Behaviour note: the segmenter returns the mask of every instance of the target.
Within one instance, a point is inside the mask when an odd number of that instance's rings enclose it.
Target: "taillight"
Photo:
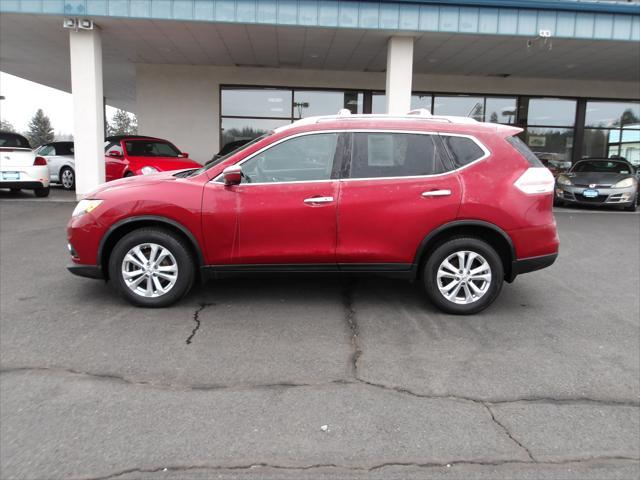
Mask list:
[[[527,194],[536,194],[549,193],[553,191],[555,183],[553,175],[547,168],[541,167],[537,167],[535,168],[530,168],[523,173],[514,184],[518,189]]]
[[[40,156],[37,156],[34,161],[33,165],[36,166],[47,166],[47,162],[46,159]]]

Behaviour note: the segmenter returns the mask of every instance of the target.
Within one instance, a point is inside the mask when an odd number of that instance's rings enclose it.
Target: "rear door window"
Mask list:
[[[406,177],[432,175],[444,172],[443,164],[438,147],[437,139],[434,135],[385,132],[358,132],[353,134],[353,140],[351,162],[348,178],[356,179],[363,178]]]
[[[447,135],[441,135],[444,144],[447,149],[448,153],[456,168],[463,167],[485,156],[485,151],[472,138],[459,136]]]

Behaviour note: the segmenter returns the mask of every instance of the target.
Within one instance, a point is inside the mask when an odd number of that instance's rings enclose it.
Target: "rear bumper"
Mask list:
[[[558,255],[559,254],[555,253],[551,254],[521,259],[516,260],[512,262],[510,275],[507,281],[511,282],[520,274],[527,273],[545,268],[551,266],[555,261]]]
[[[46,187],[42,182],[36,181],[0,181],[0,188],[7,188],[12,189],[16,188],[21,189],[37,189]]]
[[[99,266],[93,265],[71,264],[66,267],[72,274],[83,277],[87,278],[98,279],[104,279],[104,276],[102,270]]]

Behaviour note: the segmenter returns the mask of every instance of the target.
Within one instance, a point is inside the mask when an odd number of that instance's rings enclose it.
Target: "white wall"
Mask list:
[[[302,70],[179,65],[138,64],[136,70],[136,110],[140,133],[170,139],[194,159],[203,163],[219,150],[219,88],[222,84],[324,88],[369,89],[384,91],[386,78],[384,73]],[[413,91],[497,94],[565,96],[604,98],[639,99],[638,83],[628,82],[562,80],[510,77],[506,78],[431,75],[413,75]]]

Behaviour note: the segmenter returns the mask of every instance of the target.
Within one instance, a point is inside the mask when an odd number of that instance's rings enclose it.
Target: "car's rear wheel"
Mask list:
[[[493,247],[481,239],[470,237],[457,237],[449,240],[436,247],[426,260],[423,269],[423,281],[427,296],[436,307],[448,313],[463,315],[478,313],[490,305],[497,297],[502,287],[504,275],[504,268],[500,257]]]
[[[11,188],[10,191],[11,194],[16,194],[22,191],[21,190],[20,188]]]
[[[123,237],[114,247],[109,260],[109,273],[111,281],[122,296],[135,305],[146,307],[164,307],[175,303],[189,291],[194,281],[195,265],[187,245],[182,238],[168,231],[159,229],[143,228],[131,232]]]
[[[64,167],[60,172],[60,180],[63,187],[68,190],[71,190],[75,188],[75,174],[73,170],[69,167]]]
[[[36,197],[45,197],[49,196],[50,191],[50,187],[42,187],[44,188],[40,188],[34,189],[34,193]]]

